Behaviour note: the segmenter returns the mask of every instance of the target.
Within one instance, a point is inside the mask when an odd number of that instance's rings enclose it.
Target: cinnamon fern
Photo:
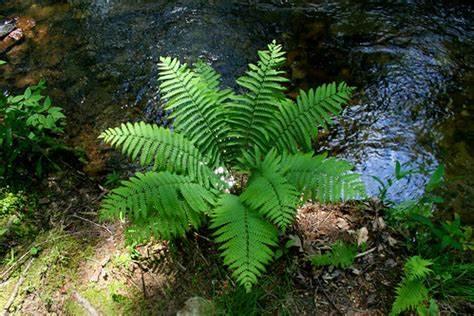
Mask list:
[[[136,175],[108,194],[102,203],[102,214],[107,218],[127,218],[130,223],[129,232],[138,239],[152,235],[166,239],[184,236],[188,230],[200,227],[207,217],[226,265],[231,269],[237,282],[249,291],[272,260],[278,243],[278,235],[292,225],[298,207],[307,200],[331,202],[364,197],[364,187],[358,174],[352,172],[352,166],[346,161],[313,154],[313,145],[319,129],[328,127],[350,97],[353,89],[344,83],[331,83],[299,94],[295,101],[285,96],[285,85],[288,81],[280,68],[285,62],[285,55],[281,46],[273,42],[264,50],[258,52],[259,59],[237,81],[242,93],[236,93],[229,89],[221,89],[220,75],[207,64],[200,62],[191,67],[172,57],[160,58],[159,71],[160,92],[167,108],[172,111],[173,131],[148,123],[127,123],[105,131],[99,136],[103,141],[120,150],[133,160],[137,160],[147,171]],[[248,179],[240,186],[234,186],[234,178]]]

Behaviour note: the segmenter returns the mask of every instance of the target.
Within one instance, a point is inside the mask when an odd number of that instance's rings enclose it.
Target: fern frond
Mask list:
[[[422,281],[418,280],[405,280],[397,287],[396,292],[396,297],[395,301],[392,306],[391,315],[397,315],[405,311],[416,310],[422,305],[428,301],[429,295],[428,290],[425,286]]]
[[[195,183],[191,178],[166,172],[149,172],[145,173],[138,173],[127,181],[123,181],[120,187],[112,190],[103,200],[100,213],[103,218],[121,218],[125,216],[131,219],[134,224],[143,227],[148,225],[150,229],[154,230],[160,237],[169,238],[184,234],[190,224],[198,226],[203,215],[209,211],[214,202],[214,193],[199,184]]]
[[[424,259],[419,256],[414,256],[409,258],[406,262],[404,266],[404,272],[406,278],[411,280],[416,279],[423,279],[433,271],[428,267],[434,263],[430,260]]]
[[[315,255],[312,259],[313,265],[318,266],[324,266],[329,265],[344,269],[350,267],[353,263],[357,254],[357,248],[353,245],[348,245],[341,241],[337,241],[332,247],[331,252],[321,255]]]
[[[264,149],[268,146],[268,141],[269,133],[268,126],[268,121],[272,119],[277,108],[277,104],[283,97],[282,92],[286,89],[280,84],[289,81],[281,75],[285,72],[277,70],[285,61],[284,53],[282,47],[274,42],[268,46],[268,50],[258,52],[259,58],[257,65],[249,64],[249,69],[244,76],[240,77],[237,81],[238,85],[249,91],[245,94],[234,98],[234,101],[229,104],[229,120],[233,128],[233,135],[236,139],[233,145],[240,149],[246,150],[254,146]]]
[[[188,69],[186,64],[181,65],[178,59],[166,58],[160,58],[159,69],[160,91],[163,97],[169,100],[165,108],[173,110],[171,117],[175,119],[173,123],[176,130],[184,134],[189,139],[195,143],[202,153],[208,153],[212,160],[213,166],[218,166],[223,161],[224,145],[223,141],[226,139],[229,129],[224,114],[224,108],[219,106],[222,96],[211,92],[215,90],[215,78],[208,78],[205,80]],[[210,80],[212,87],[206,87]]]
[[[251,169],[251,175],[248,182],[247,187],[240,197],[243,202],[252,209],[257,211],[284,231],[293,221],[296,213],[296,207],[299,201],[299,193],[294,185],[288,183],[282,172],[281,161],[281,157],[276,155],[276,151],[270,151],[262,160],[258,151],[254,156],[246,155],[241,161]]]
[[[212,184],[215,186],[223,185],[208,166],[209,160],[189,141],[179,134],[153,124],[142,123],[129,123],[123,124],[118,127],[108,129],[98,136],[113,147],[119,149],[133,160],[138,159],[142,166],[147,166],[153,163],[152,170],[168,171],[187,174],[198,180],[198,182],[208,187]]]
[[[317,136],[317,125],[326,128],[328,124],[332,124],[331,115],[336,115],[342,110],[342,106],[350,99],[353,89],[343,82],[337,85],[336,83],[324,84],[315,90],[311,89],[307,92],[301,91],[295,103],[287,99],[282,102],[277,111],[274,118],[270,123],[273,128],[273,135],[272,140],[276,142],[276,146],[280,152],[285,152],[296,153],[300,147],[303,151],[307,152],[312,150],[311,140]]]
[[[211,93],[217,98],[216,105],[218,107],[222,107],[222,110],[226,110],[224,104],[235,96],[233,91],[230,89],[220,89],[221,80],[221,75],[218,73],[209,65],[200,60],[192,66],[194,66],[193,70],[198,77],[202,84],[202,88],[207,90]]]
[[[265,271],[265,266],[273,259],[273,252],[271,247],[277,245],[278,234],[276,229],[256,212],[245,207],[237,196],[228,194],[224,194],[221,198],[216,209],[214,211],[211,216],[212,223],[211,228],[216,229],[214,234],[216,242],[221,244],[220,249],[224,258],[224,263],[230,267],[233,271],[233,275],[239,284],[249,291],[256,282],[258,277]]]
[[[286,166],[287,170],[285,175],[288,179],[299,191],[304,192],[304,199],[313,199],[324,202],[332,202],[359,198],[365,196],[365,188],[359,174],[353,173],[351,164],[345,161],[332,158],[326,158],[326,155],[311,156],[313,154],[296,154],[283,157],[282,164]]]
[[[193,68],[194,72],[198,75],[200,79],[205,85],[208,89],[218,89],[220,85],[220,83],[221,75],[218,73],[210,66],[201,60],[198,60],[197,62],[193,64]]]

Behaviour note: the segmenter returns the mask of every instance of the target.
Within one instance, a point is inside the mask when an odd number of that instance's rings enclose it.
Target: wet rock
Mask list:
[[[17,45],[13,46],[7,53],[8,60],[10,64],[16,65],[21,63],[21,60],[25,57],[28,52],[29,48],[28,42],[24,42],[24,43]]]
[[[21,29],[15,29],[15,30],[9,33],[0,43],[0,53],[4,53],[5,52],[23,38],[23,33]]]
[[[9,34],[10,33],[15,29],[15,23],[12,21],[8,21],[1,24],[0,25],[0,38],[2,38]]]

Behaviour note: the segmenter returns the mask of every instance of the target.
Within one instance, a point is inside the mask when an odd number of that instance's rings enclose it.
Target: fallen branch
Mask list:
[[[90,223],[105,230],[111,235],[113,235],[112,231],[105,226],[99,224],[93,221],[86,218],[80,216],[76,214],[74,214],[71,216],[79,219]]]
[[[14,302],[19,292],[21,286],[24,282],[26,278],[26,275],[32,264],[35,258],[32,258],[28,263],[22,273],[13,290],[12,294],[11,294],[9,299],[5,305],[3,309],[2,316],[6,316],[10,314],[9,313],[8,311]]]
[[[355,258],[359,258],[368,254],[376,250],[376,247],[374,247],[364,252],[360,253],[355,256]]]

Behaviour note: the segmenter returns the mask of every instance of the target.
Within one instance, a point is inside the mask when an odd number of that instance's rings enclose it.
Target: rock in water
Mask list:
[[[2,53],[6,51],[16,43],[23,38],[23,33],[21,29],[15,29],[15,30],[9,33],[9,35],[2,40],[0,42],[0,53]]]
[[[7,35],[15,29],[15,23],[11,20],[9,21],[0,22],[0,38],[2,38]]]

